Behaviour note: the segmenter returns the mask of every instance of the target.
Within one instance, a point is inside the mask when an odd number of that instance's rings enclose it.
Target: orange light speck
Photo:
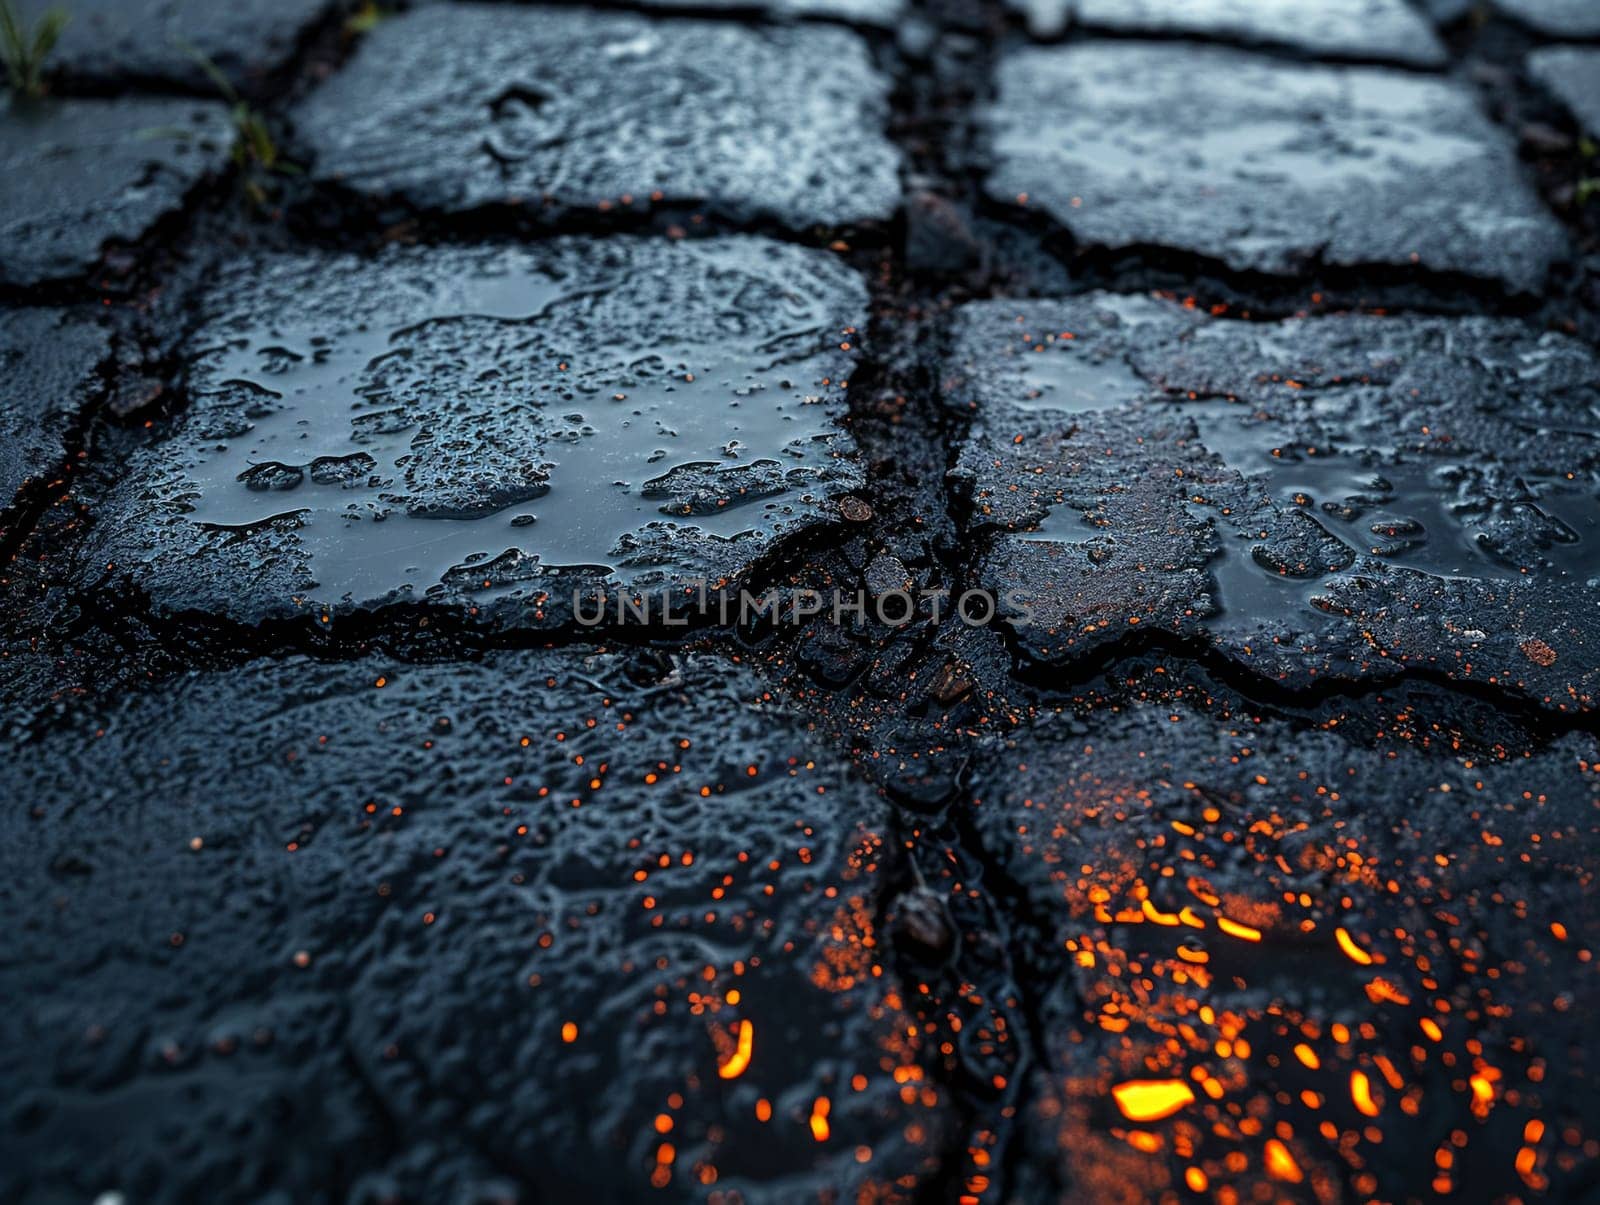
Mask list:
[[[739,1022],[736,1048],[727,1060],[718,1067],[718,1075],[724,1079],[735,1079],[748,1068],[751,1060],[753,1047],[753,1023],[747,1019]]]
[[[815,1102],[809,1119],[809,1123],[814,1139],[818,1142],[826,1142],[830,1135],[830,1127],[827,1119],[830,1109],[830,1103],[827,1097],[818,1097]]]
[[[1350,1077],[1350,1089],[1352,1101],[1359,1112],[1368,1117],[1377,1117],[1380,1110],[1372,1094],[1369,1077],[1361,1070],[1352,1070]]]
[[[1353,961],[1360,965],[1369,965],[1374,961],[1372,955],[1358,945],[1344,927],[1338,927],[1335,931],[1336,940],[1341,950]]]
[[[1265,1146],[1265,1161],[1268,1174],[1274,1178],[1292,1183],[1300,1183],[1303,1179],[1303,1173],[1285,1144],[1276,1138],[1268,1140]]]
[[[1250,942],[1260,942],[1262,938],[1260,930],[1236,922],[1224,916],[1218,916],[1217,921],[1219,929],[1229,935]]]
[[[1194,1093],[1184,1081],[1175,1080],[1138,1080],[1121,1083],[1112,1087],[1112,1095],[1119,1108],[1128,1119],[1136,1121],[1153,1121],[1168,1117],[1194,1101]]]

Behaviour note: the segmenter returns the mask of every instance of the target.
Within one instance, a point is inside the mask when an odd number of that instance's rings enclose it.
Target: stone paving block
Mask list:
[[[59,472],[65,461],[64,439],[76,418],[83,412],[99,389],[98,372],[110,355],[109,333],[83,313],[42,309],[0,310],[0,510],[7,506],[26,482]]]
[[[304,36],[336,10],[336,0],[103,0],[73,0],[65,5],[52,0],[22,0],[14,6],[22,20],[30,24],[50,8],[62,8],[70,18],[48,62],[51,70],[64,72],[70,82],[117,83],[140,81],[174,85],[214,94],[215,84],[194,56],[197,50],[239,86],[285,66]]]
[[[865,42],[847,30],[813,25],[757,29],[730,23],[648,19],[626,14],[465,4],[417,11],[378,25],[347,66],[294,111],[297,129],[314,156],[314,174],[363,194],[398,198],[423,210],[457,213],[487,206],[519,206],[553,221],[564,215],[664,205],[699,206],[739,221],[771,220],[795,228],[889,219],[898,205],[898,154],[884,136],[889,81],[874,68]]]
[[[1482,114],[1472,93],[1459,83],[1372,68],[1304,66],[1219,47],[1090,41],[1061,48],[1022,48],[1005,56],[998,67],[999,94],[989,113],[995,165],[985,185],[992,200],[1040,211],[1066,228],[1083,248],[1169,248],[1219,261],[1230,269],[1285,275],[1331,268],[1417,269],[1486,278],[1518,291],[1536,291],[1567,246],[1563,232],[1523,180],[1512,148]]]
[[[1573,735],[1536,750],[1452,751],[1454,737],[1393,704],[1386,738],[1373,745],[1344,738],[1335,707],[1327,724],[1309,730],[1220,698],[1210,690],[1154,694],[1109,716],[1053,715],[981,755],[970,810],[991,877],[1016,894],[1007,939],[1013,948],[1049,951],[1026,990],[1043,1054],[1034,1070],[1013,1200],[1156,1200],[1189,1192],[1251,1200],[1415,1200],[1452,1192],[1480,1199],[1581,1196],[1587,1173],[1575,1148],[1593,1117],[1588,1018],[1600,1000],[1588,959],[1600,934],[1591,870],[1599,850],[1600,745]]]
[[[905,10],[903,0],[643,0],[642,7],[665,10],[684,9],[703,14],[709,11],[726,10],[732,16],[754,10],[782,18],[828,19],[878,29],[894,29]]]
[[[1059,36],[1069,21],[1089,28],[1127,34],[1167,37],[1196,36],[1225,41],[1285,47],[1324,57],[1389,61],[1427,67],[1441,66],[1448,56],[1430,26],[1403,0],[1329,0],[1312,6],[1292,0],[1017,0],[1035,37]]]
[[[1600,137],[1600,50],[1578,47],[1551,47],[1532,52],[1528,58],[1528,68],[1533,79],[1555,96],[1572,114],[1581,128],[1592,137]]]
[[[179,210],[196,183],[227,165],[234,134],[225,108],[219,104],[146,98],[25,101],[0,98],[0,284],[28,285],[80,276],[94,268],[107,242],[134,242],[163,218]]]
[[[1600,357],[1579,341],[1503,320],[1337,316],[1273,323],[1205,319],[1174,303],[1099,295],[1067,302],[977,302],[960,311],[945,394],[975,422],[954,472],[970,508],[969,529],[985,537],[984,585],[1020,600],[1009,609],[1018,645],[1040,663],[1071,663],[1128,638],[1200,640],[1268,680],[1304,690],[1322,679],[1381,679],[1409,668],[1519,691],[1553,709],[1590,710],[1600,689],[1600,444],[1592,434],[1600,398]]]
[[[562,239],[528,247],[393,249],[375,259],[316,252],[245,259],[216,272],[195,337],[188,412],[129,462],[100,507],[86,572],[129,581],[164,611],[202,610],[249,621],[405,601],[450,603],[521,626],[570,620],[572,592],[585,585],[643,589],[737,578],[780,539],[837,518],[837,500],[861,482],[852,442],[839,426],[866,302],[863,283],[833,255],[752,237],[682,241]]]
[[[1,768],[0,895],[9,918],[0,1055],[9,1101],[0,1126],[0,1194],[8,1200],[223,1200],[704,1200],[710,1186],[748,1200],[806,1200],[839,1188],[852,1200],[906,1200],[937,1165],[944,1094],[928,1086],[874,927],[892,848],[887,805],[822,749],[801,718],[769,704],[750,670],[703,656],[641,675],[638,663],[577,651],[500,654],[478,664],[410,667],[363,659],[333,666],[301,658],[181,677],[149,692],[79,708]]]
[[[1495,0],[1495,7],[1503,13],[1541,33],[1555,37],[1590,38],[1600,37],[1600,8],[1590,0]]]

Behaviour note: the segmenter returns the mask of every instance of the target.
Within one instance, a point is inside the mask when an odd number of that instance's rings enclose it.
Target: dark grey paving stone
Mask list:
[[[22,18],[30,23],[51,7],[65,9],[71,17],[48,61],[51,69],[63,71],[71,80],[108,83],[132,80],[160,82],[213,93],[215,85],[192,55],[197,50],[239,85],[281,68],[291,58],[302,37],[334,11],[338,0],[156,0],[72,0],[68,5],[46,0],[23,0],[14,6]]]
[[[1403,0],[1336,0],[1310,7],[1291,0],[1016,0],[1036,37],[1059,36],[1069,21],[1095,29],[1120,33],[1162,36],[1196,36],[1243,43],[1289,47],[1319,56],[1393,62],[1430,67],[1442,65],[1448,56],[1430,26]]]
[[[1241,1199],[1424,1199],[1437,1192],[1435,1151],[1462,1132],[1445,1177],[1454,1193],[1490,1200],[1548,1190],[1553,1200],[1582,1195],[1594,1162],[1577,1150],[1592,1123],[1592,1057],[1586,1031],[1600,997],[1588,960],[1600,932],[1591,868],[1599,851],[1600,750],[1591,739],[1564,738],[1545,749],[1452,754],[1448,732],[1430,732],[1417,715],[1395,708],[1391,737],[1373,746],[1226,706],[1207,691],[1160,696],[1079,722],[1067,713],[1021,731],[979,759],[970,818],[987,852],[985,875],[1013,890],[1007,944],[1054,954],[1034,961],[1030,985],[1043,1057],[1033,1076],[1016,1199],[1154,1200],[1182,1194],[1194,1167],[1206,1194],[1231,1187]]]
[[[1495,0],[1495,7],[1503,13],[1542,33],[1556,37],[1600,38],[1600,7],[1587,0]]]
[[[1309,67],[1217,47],[1092,41],[1063,48],[1024,48],[1006,55],[998,69],[999,96],[989,112],[995,156],[986,191],[999,203],[1024,203],[1061,223],[1084,248],[1171,248],[1215,259],[1236,270],[1292,275],[1318,266],[1410,268],[1491,278],[1514,290],[1536,291],[1566,247],[1564,234],[1523,180],[1511,147],[1479,111],[1472,93],[1458,83],[1369,68]],[[1205,80],[1204,104],[1195,101],[1196,80]]]
[[[42,309],[0,310],[0,475],[0,510],[4,509],[27,482],[59,472],[65,460],[64,438],[74,421],[99,390],[98,372],[111,353],[108,332],[83,313]]]
[[[1582,128],[1592,136],[1600,136],[1600,50],[1576,47],[1552,47],[1532,52],[1528,58],[1528,68],[1534,79],[1567,107]]]
[[[22,102],[0,97],[0,284],[27,285],[80,276],[94,268],[107,242],[134,242],[162,218],[179,210],[195,184],[227,164],[234,135],[225,108],[218,104],[156,99],[85,100]]]
[[[1516,690],[1551,708],[1590,710],[1600,689],[1600,439],[1600,357],[1579,341],[1501,320],[1334,316],[1268,324],[1202,318],[1176,304],[1099,295],[1071,302],[969,304],[957,316],[955,362],[945,372],[949,401],[975,415],[955,472],[984,545],[983,582],[999,595],[1016,594],[1011,623],[1021,649],[1041,663],[1072,663],[1127,639],[1197,639],[1269,680],[1305,689],[1324,679],[1377,680],[1411,669]]]
[[[429,8],[380,24],[348,65],[294,111],[296,127],[315,157],[314,174],[365,194],[399,198],[422,209],[454,213],[485,206],[522,205],[547,217],[663,204],[700,206],[739,220],[772,220],[795,228],[888,219],[898,205],[897,152],[884,137],[889,81],[873,67],[865,42],[847,30],[817,26],[758,29],[730,23],[649,19],[625,14],[485,5]]]
[[[881,964],[875,918],[886,873],[888,806],[818,746],[801,718],[770,705],[752,672],[721,660],[691,657],[662,681],[642,677],[619,658],[575,651],[503,654],[476,665],[405,667],[369,660],[329,666],[300,658],[184,677],[143,695],[87,706],[1,767],[0,895],[9,917],[0,1057],[9,1099],[0,1127],[0,1182],[6,1199],[192,1199],[631,1200],[653,1197],[652,1175],[666,1168],[661,1200],[704,1200],[711,1185],[749,1200],[804,1200],[838,1187],[852,1199],[936,1170],[943,1102],[933,1087],[902,1100],[901,1080],[920,1080],[920,1051]],[[754,1038],[744,1070],[733,1064],[744,1022]]]
[[[482,619],[534,626],[571,620],[573,591],[587,586],[643,589],[737,578],[780,539],[837,519],[837,500],[862,481],[852,442],[839,427],[866,302],[863,283],[832,255],[752,237],[683,241],[559,239],[530,248],[394,249],[373,260],[316,252],[241,260],[217,271],[192,340],[191,406],[169,432],[135,454],[100,505],[86,570],[96,579],[108,566],[167,611],[201,610],[248,621],[410,600],[458,605]]]
[[[828,19],[878,29],[894,29],[906,7],[902,0],[642,0],[642,8],[667,10],[691,10],[698,13],[725,9],[731,16],[756,11],[782,18]]]

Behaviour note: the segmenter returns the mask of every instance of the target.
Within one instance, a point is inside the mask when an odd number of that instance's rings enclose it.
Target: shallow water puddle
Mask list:
[[[800,392],[814,382],[791,378],[784,365],[814,352],[827,326],[821,313],[799,305],[795,327],[751,352],[733,342],[714,350],[665,337],[658,346],[599,349],[603,365],[549,363],[549,327],[570,331],[587,295],[539,274],[476,279],[455,312],[392,328],[375,326],[333,336],[291,324],[254,330],[213,353],[205,377],[213,397],[246,395],[247,432],[199,449],[189,471],[197,493],[189,518],[196,523],[245,535],[263,525],[290,522],[323,593],[369,599],[399,588],[434,589],[455,571],[519,553],[547,568],[585,567],[622,576],[650,567],[618,543],[650,523],[676,524],[724,540],[759,531],[793,510],[797,479],[785,476],[805,455],[805,444],[829,436],[831,408]]]
[[[1053,341],[1036,345],[1040,349],[1019,357],[1016,364],[1022,389],[1009,400],[1024,411],[1055,411],[1078,413],[1120,406],[1149,392],[1152,387],[1119,355],[1098,354],[1071,341]]]
[[[1240,421],[1252,412],[1246,405],[1218,401],[1184,404],[1183,411],[1194,419],[1204,446],[1261,486],[1280,508],[1300,511],[1356,554],[1436,576],[1510,581],[1530,576],[1565,576],[1584,583],[1600,571],[1600,500],[1576,483],[1546,476],[1509,474],[1491,490],[1481,481],[1482,468],[1365,448],[1346,449],[1297,446],[1280,423]],[[1238,614],[1271,613],[1292,592],[1308,607],[1326,574],[1295,577],[1277,572],[1252,553],[1260,537],[1217,524],[1224,554],[1209,566],[1218,583],[1223,611]]]

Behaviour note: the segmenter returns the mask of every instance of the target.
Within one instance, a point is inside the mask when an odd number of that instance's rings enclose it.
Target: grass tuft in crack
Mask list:
[[[264,207],[269,201],[271,175],[299,175],[301,168],[283,157],[264,116],[242,97],[224,72],[202,51],[190,44],[179,44],[213,82],[222,98],[230,105],[230,114],[236,137],[233,149],[233,161],[242,173],[242,185],[246,196],[255,206]]]
[[[19,21],[9,0],[0,0],[0,55],[4,61],[9,88],[17,95],[29,98],[38,98],[44,94],[43,65],[70,19],[67,12],[59,8],[53,8],[40,15],[30,30]]]
[[[376,0],[362,0],[362,4],[345,20],[344,29],[347,36],[359,36],[370,32],[390,14],[380,7]]]

